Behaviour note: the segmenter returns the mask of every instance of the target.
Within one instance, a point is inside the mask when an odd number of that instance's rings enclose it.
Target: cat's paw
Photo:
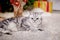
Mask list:
[[[12,35],[12,33],[7,32],[9,33],[5,33],[3,34]]]
[[[39,31],[43,31],[43,29],[38,29]]]
[[[6,30],[7,31],[2,31],[2,34],[11,35],[13,34],[11,32]]]

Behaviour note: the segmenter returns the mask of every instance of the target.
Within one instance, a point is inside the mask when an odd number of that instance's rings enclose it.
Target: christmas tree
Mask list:
[[[26,9],[31,10],[33,8],[33,4],[35,0],[27,0],[26,5],[24,5],[23,9],[26,10]]]

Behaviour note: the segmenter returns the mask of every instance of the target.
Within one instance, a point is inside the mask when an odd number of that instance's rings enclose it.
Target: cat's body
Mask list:
[[[28,27],[27,25],[24,25],[25,20],[27,20],[27,17],[17,17],[15,18],[9,18],[4,20],[0,22],[0,33],[7,34],[8,32],[8,34],[12,32],[21,31],[27,31]]]
[[[14,25],[15,27],[15,18],[8,18],[10,19],[6,19],[0,22],[0,32],[5,33],[12,31],[13,31],[11,27],[9,27]],[[12,24],[12,25],[11,26],[11,24]],[[10,28],[11,28],[11,29],[10,30]]]

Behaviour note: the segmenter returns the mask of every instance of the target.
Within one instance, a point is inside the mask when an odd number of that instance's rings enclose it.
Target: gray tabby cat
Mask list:
[[[8,19],[6,19],[0,22],[0,33],[1,35],[3,34],[8,34],[11,35],[11,32],[16,32],[16,31],[26,31],[29,28],[29,25],[25,25],[23,24],[27,20],[28,17],[16,17],[16,18],[8,18]],[[1,34],[1,33],[3,33]]]
[[[9,34],[9,32],[12,33],[10,32],[19,31],[42,31],[43,30],[42,27],[42,16],[44,13],[44,11],[39,8],[35,9],[34,9],[30,11],[27,11],[23,12],[23,16],[21,17],[11,18],[4,20],[0,22],[0,32],[3,33]]]

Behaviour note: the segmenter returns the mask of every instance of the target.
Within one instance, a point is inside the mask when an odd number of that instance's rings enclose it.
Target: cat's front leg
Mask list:
[[[10,22],[7,29],[12,32],[14,32],[18,31],[17,27],[15,26],[17,26],[14,22]]]
[[[44,28],[42,24],[39,24],[38,27],[39,32],[40,31],[44,31]]]

